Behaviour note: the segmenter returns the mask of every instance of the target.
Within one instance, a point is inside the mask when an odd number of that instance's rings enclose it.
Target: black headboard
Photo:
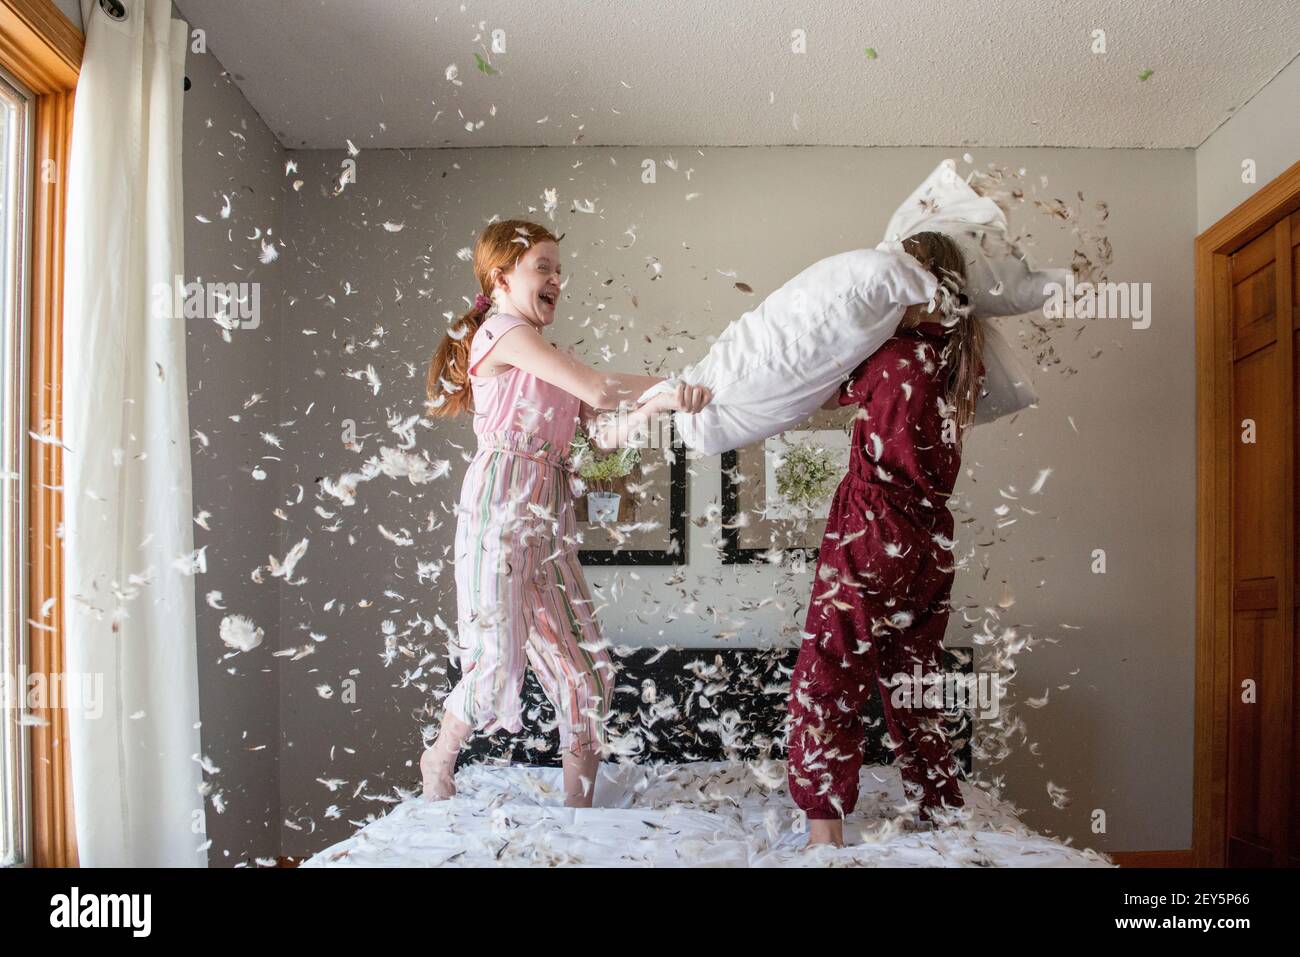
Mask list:
[[[608,756],[604,760],[643,763],[736,760],[785,759],[789,681],[799,648],[721,649],[671,647],[666,650],[644,647],[614,661],[619,670],[612,702],[611,733],[629,746],[621,753]],[[529,668],[524,682],[524,730],[515,734],[499,731],[489,736],[472,736],[461,751],[458,765],[486,761],[558,766],[560,762],[554,710]],[[879,693],[870,696],[865,710],[866,734],[864,762],[868,764],[891,764],[894,755],[880,743],[886,733]],[[970,708],[945,713],[945,722],[955,756],[966,775],[970,775],[972,716]],[[973,664],[970,648],[945,649],[945,667],[951,672],[969,675]],[[448,669],[451,684],[460,679],[457,668]]]

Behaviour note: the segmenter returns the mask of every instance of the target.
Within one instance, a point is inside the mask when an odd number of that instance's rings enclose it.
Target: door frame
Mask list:
[[[1225,867],[1227,846],[1226,810],[1228,717],[1226,687],[1229,663],[1231,616],[1231,460],[1233,435],[1231,378],[1233,341],[1230,321],[1215,322],[1218,316],[1230,316],[1229,257],[1236,250],[1300,210],[1300,160],[1195,238],[1196,390],[1197,453],[1196,490],[1196,660],[1193,827],[1193,863],[1200,867]],[[1281,572],[1279,614],[1294,615],[1294,548],[1288,547]],[[1294,489],[1294,455],[1286,454],[1285,489]],[[1286,494],[1289,529],[1295,529],[1292,495]],[[1289,701],[1284,711],[1290,723],[1294,706]],[[1300,317],[1293,315],[1287,331],[1293,329]],[[1291,780],[1292,768],[1287,767],[1285,780]]]

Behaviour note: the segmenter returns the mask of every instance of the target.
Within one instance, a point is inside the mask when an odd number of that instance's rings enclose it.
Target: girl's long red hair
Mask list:
[[[486,313],[472,307],[445,333],[430,359],[427,377],[426,415],[450,417],[473,412],[472,392],[468,377],[470,344]],[[476,241],[473,256],[473,270],[484,295],[491,296],[498,277],[513,268],[521,257],[535,244],[546,241],[559,242],[558,238],[544,227],[531,221],[512,219],[492,223],[482,230]]]

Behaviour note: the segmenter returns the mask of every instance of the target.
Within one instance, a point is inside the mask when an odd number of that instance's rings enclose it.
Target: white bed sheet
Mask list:
[[[724,866],[729,867],[839,866],[892,867],[1109,867],[1115,865],[1096,851],[1076,848],[1023,827],[1010,806],[963,782],[969,822],[927,832],[900,830],[896,821],[904,793],[894,767],[863,768],[858,805],[844,823],[846,847],[805,849],[806,834],[796,832],[796,816],[784,786],[784,763],[699,762],[663,765],[602,764],[593,809],[571,809],[563,807],[560,768],[474,764],[457,773],[457,797],[437,803],[413,794],[350,837],[310,857],[302,867],[581,866],[618,867]]]

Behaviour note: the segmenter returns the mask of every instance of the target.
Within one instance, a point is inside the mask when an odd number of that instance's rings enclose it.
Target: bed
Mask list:
[[[601,765],[592,809],[564,808],[553,711],[529,673],[524,693],[530,704],[523,732],[476,738],[462,750],[457,773],[458,796],[443,802],[427,802],[415,787],[385,815],[304,861],[302,867],[403,867],[544,866],[655,867],[701,866],[1114,867],[1106,856],[1036,833],[1020,824],[1014,809],[964,780],[960,785],[970,813],[967,823],[928,831],[912,830],[898,809],[905,797],[891,755],[879,742],[884,729],[877,698],[865,714],[869,730],[857,808],[844,820],[845,848],[807,847],[803,824],[786,792],[782,727],[795,648],[700,650],[663,648],[627,650],[618,657],[620,672],[611,721],[616,753]],[[969,774],[971,713],[961,708],[945,715],[959,764]],[[947,649],[947,667],[969,673],[969,649]]]

